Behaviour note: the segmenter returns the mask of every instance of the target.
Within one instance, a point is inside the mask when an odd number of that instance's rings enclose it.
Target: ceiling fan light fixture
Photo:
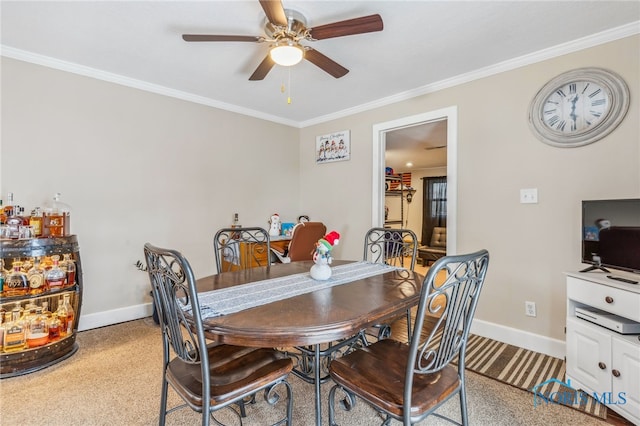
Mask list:
[[[270,50],[270,56],[273,61],[277,64],[283,66],[292,66],[298,64],[302,60],[304,56],[304,52],[302,48],[298,43],[288,42],[284,44],[278,44]]]

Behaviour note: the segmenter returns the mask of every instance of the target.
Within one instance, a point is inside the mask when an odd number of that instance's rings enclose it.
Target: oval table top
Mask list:
[[[370,326],[401,315],[418,303],[424,277],[417,273],[405,270],[394,270],[382,274],[319,290],[222,316],[204,319],[203,323],[208,338],[221,343],[254,347],[282,347],[320,344],[350,337]],[[302,261],[212,275],[197,280],[198,292],[204,292],[269,279],[306,272],[314,265],[313,261]],[[350,262],[334,260],[332,266]]]

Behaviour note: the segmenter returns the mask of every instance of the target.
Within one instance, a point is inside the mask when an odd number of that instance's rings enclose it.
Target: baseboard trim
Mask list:
[[[554,339],[544,336],[517,329],[485,321],[474,319],[471,328],[471,333],[498,341],[558,358],[563,359],[565,355],[565,342],[560,340]]]
[[[84,331],[96,328],[112,325],[123,322],[134,320],[151,316],[153,312],[153,308],[152,303],[147,303],[106,311],[90,314],[80,316],[78,331]]]
[[[561,359],[565,357],[565,342],[525,331],[480,320],[475,318],[472,324],[471,333],[526,349],[538,352]],[[151,316],[153,312],[153,307],[151,303],[146,303],[118,309],[80,316],[79,331],[83,331]]]

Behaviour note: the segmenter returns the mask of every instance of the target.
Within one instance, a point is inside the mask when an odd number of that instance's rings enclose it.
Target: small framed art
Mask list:
[[[332,162],[350,160],[350,131],[346,130],[316,137],[316,163],[319,164]]]

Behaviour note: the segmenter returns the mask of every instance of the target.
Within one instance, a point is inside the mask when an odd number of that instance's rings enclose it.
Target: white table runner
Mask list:
[[[201,293],[198,295],[200,305],[201,315],[203,319],[225,315],[258,306],[346,283],[392,271],[400,268],[378,263],[356,262],[332,267],[332,275],[330,279],[323,281],[318,281],[311,278],[309,272],[302,273],[245,284]]]

